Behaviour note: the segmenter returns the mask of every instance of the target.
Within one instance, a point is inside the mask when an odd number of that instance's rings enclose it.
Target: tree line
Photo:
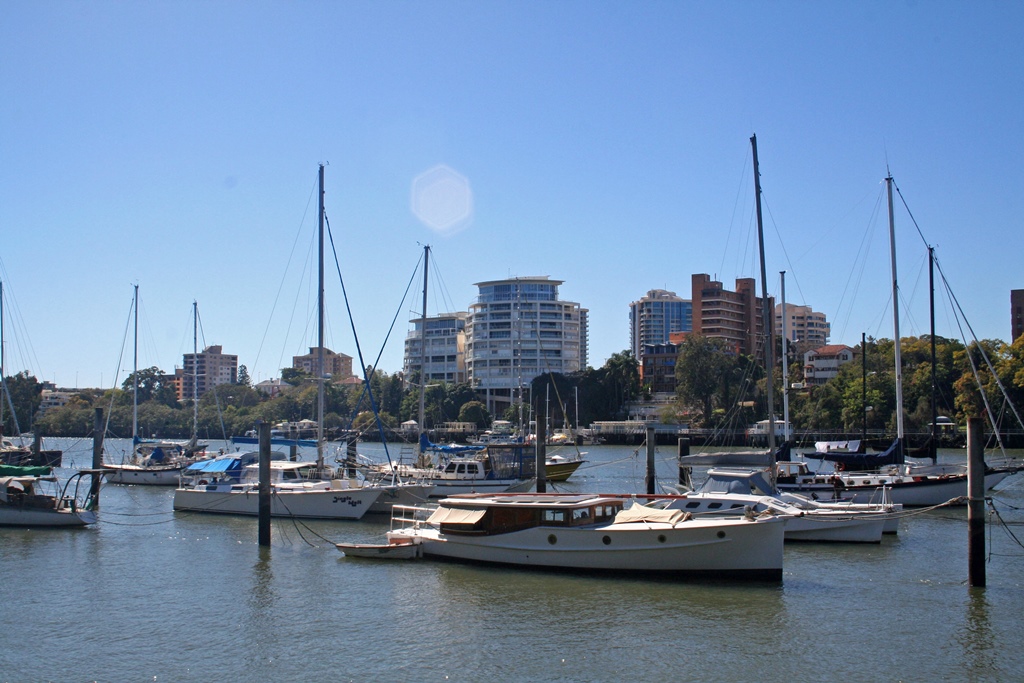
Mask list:
[[[803,356],[790,350],[786,385],[799,388],[789,392],[790,421],[795,430],[859,432],[862,428],[896,433],[896,407],[895,348],[892,340],[869,338],[853,348],[854,360],[839,367],[838,375],[820,386],[803,386]],[[687,422],[696,427],[725,428],[741,427],[767,417],[765,371],[754,358],[738,354],[722,340],[693,335],[681,342],[676,364],[677,400],[666,419]],[[996,340],[982,340],[965,346],[961,342],[936,336],[936,411],[962,425],[968,417],[986,415],[986,397],[992,410],[1010,423],[1014,418],[1010,406],[1021,406],[1024,399],[1024,335],[1011,344]],[[904,427],[925,430],[932,419],[931,336],[903,337],[900,348],[903,386]],[[775,412],[782,416],[782,360],[775,369]]]
[[[175,388],[159,367],[144,368],[127,377],[119,388],[77,390],[65,405],[40,412],[43,386],[27,371],[5,378],[20,429],[54,437],[84,437],[92,434],[96,408],[103,408],[107,435],[114,438],[131,437],[136,402],[138,431],[140,437],[187,438],[195,431],[201,439],[221,439],[245,434],[261,421],[273,424],[317,418],[318,385],[306,372],[290,368],[282,369],[282,390],[274,397],[254,388],[244,365],[239,367],[237,384],[221,384],[201,395],[195,408],[189,398],[178,401]],[[636,362],[628,351],[614,354],[603,367],[566,375],[552,374],[539,376],[530,385],[532,397],[555,396],[545,405],[536,400],[522,412],[527,416],[547,409],[553,424],[586,425],[596,420],[623,419],[627,402],[638,395],[640,384]],[[406,420],[417,420],[419,408],[418,376],[407,379],[401,374],[370,370],[369,383],[343,384],[328,382],[324,384],[324,428],[329,431],[354,429],[373,439],[381,426],[390,437]],[[425,389],[425,429],[433,429],[448,421],[472,422],[483,430],[497,417],[517,421],[521,408],[516,404],[499,416],[492,416],[469,383],[431,384]],[[3,416],[3,433],[16,433],[13,415],[6,409]]]

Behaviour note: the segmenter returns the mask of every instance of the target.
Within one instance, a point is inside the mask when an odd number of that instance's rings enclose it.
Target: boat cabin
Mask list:
[[[462,479],[487,479],[490,471],[489,464],[489,460],[485,459],[467,458],[457,458],[449,461],[445,466],[441,473],[441,478]]]
[[[442,533],[454,535],[497,535],[538,527],[579,527],[612,523],[624,506],[623,499],[588,495],[554,496],[542,494],[465,494],[444,499],[426,522],[437,525]]]

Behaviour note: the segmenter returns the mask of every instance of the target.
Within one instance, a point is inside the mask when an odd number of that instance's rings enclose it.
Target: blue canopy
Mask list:
[[[232,458],[218,458],[207,460],[199,461],[186,468],[186,473],[193,473],[204,472],[208,473],[227,472],[239,468],[241,461],[237,458]]]
[[[422,452],[428,450],[443,453],[455,454],[459,453],[478,452],[484,450],[485,446],[475,445],[465,445],[451,444],[443,445],[430,442],[425,433],[420,435],[420,447]]]

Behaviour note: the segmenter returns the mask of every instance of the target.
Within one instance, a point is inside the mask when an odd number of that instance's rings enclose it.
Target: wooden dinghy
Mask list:
[[[421,557],[420,542],[406,541],[378,544],[335,543],[336,547],[347,556],[378,559],[416,559]]]

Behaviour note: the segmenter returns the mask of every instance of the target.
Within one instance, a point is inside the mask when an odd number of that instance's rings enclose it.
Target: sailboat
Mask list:
[[[937,465],[914,465],[906,462],[899,322],[899,295],[897,275],[893,202],[893,178],[886,176],[892,283],[897,434],[895,440],[885,451],[876,454],[854,453],[817,453],[821,460],[835,463],[835,472],[811,472],[805,463],[779,463],[780,475],[777,484],[780,490],[800,493],[818,498],[836,498],[859,503],[878,501],[883,492],[894,502],[907,506],[934,506],[947,503],[966,504],[967,488],[967,465]],[[999,467],[986,466],[985,489],[990,489],[1021,469],[1017,466]],[[933,416],[932,424],[933,430],[937,421]],[[934,345],[934,322],[931,339]],[[934,321],[934,305],[932,300],[932,317]],[[930,263],[933,255],[929,248]]]
[[[0,465],[0,526],[31,527],[81,527],[96,523],[95,501],[90,497],[91,486],[82,491],[81,483],[86,475],[96,476],[97,472],[90,470],[78,470],[62,486],[50,467],[14,466]]]
[[[776,486],[776,418],[774,414],[773,357],[764,250],[756,137],[751,137],[753,157],[763,300],[763,317],[767,339],[765,344],[766,394],[769,418],[766,422],[768,450],[758,453],[696,455],[680,458],[680,465],[713,465],[702,488],[661,502],[662,507],[687,511],[696,514],[736,514],[749,508],[757,512],[769,511],[786,518],[785,539],[793,541],[878,543],[886,532],[895,533],[898,526],[896,514],[900,508],[889,505],[822,504],[798,495],[782,493]],[[788,400],[784,400],[783,443],[781,452],[786,452],[789,441]],[[783,303],[785,298],[783,278]]]
[[[25,445],[11,397],[4,374],[4,323],[3,282],[0,280],[0,435],[2,435],[5,407],[9,408],[13,425],[21,443],[17,443],[6,437],[0,438],[0,464],[23,466],[60,467],[63,454],[61,450],[41,450],[41,439],[35,438],[32,446]]]
[[[183,469],[197,460],[205,452],[206,444],[199,444],[197,435],[198,411],[196,371],[198,363],[193,360],[193,433],[190,441],[148,440],[140,438],[138,431],[138,285],[134,285],[134,350],[132,445],[132,454],[121,463],[103,463],[107,481],[116,484],[166,486],[177,486]],[[197,304],[193,301],[194,335],[194,347],[197,339]]]
[[[383,466],[403,476],[431,485],[429,496],[434,499],[464,493],[489,492],[504,492],[533,483],[535,462],[526,457],[522,443],[475,445],[434,444],[425,431],[425,403],[427,352],[426,320],[430,245],[425,245],[424,250],[423,308],[420,319],[421,361],[417,431],[417,454],[415,466],[401,465]]]
[[[319,211],[318,226],[319,248],[318,331],[317,363],[318,405],[316,444],[317,453],[316,462],[292,462],[277,454],[270,461],[271,491],[271,516],[281,517],[356,520],[373,511],[390,512],[390,504],[423,502],[430,487],[425,484],[371,481],[360,477],[350,462],[336,468],[326,465],[324,457],[324,272],[324,167],[321,163],[319,167]],[[181,484],[175,491],[173,509],[201,512],[257,516],[258,512],[259,465],[253,453],[226,455],[188,468],[183,473]]]

